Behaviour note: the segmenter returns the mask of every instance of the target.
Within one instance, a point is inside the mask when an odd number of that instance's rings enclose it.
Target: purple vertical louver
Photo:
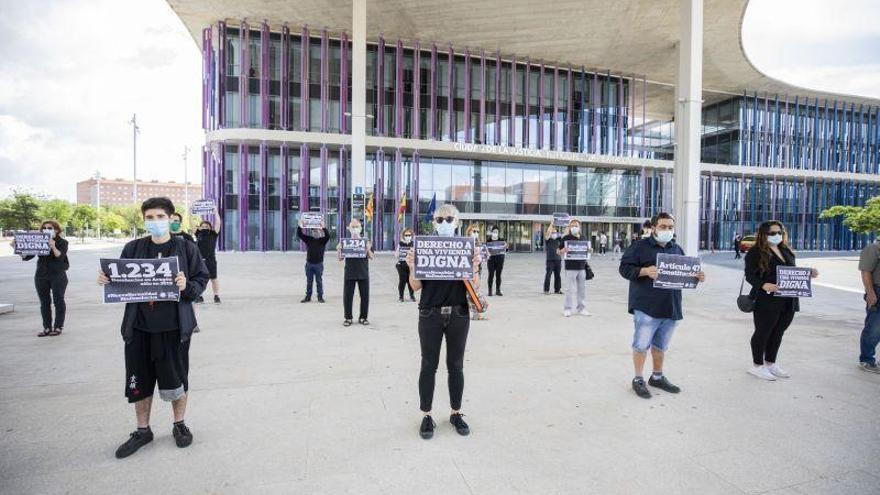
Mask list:
[[[310,85],[309,72],[310,46],[309,29],[305,25],[302,30],[301,41],[301,71],[300,78],[301,82],[300,89],[300,129],[306,131],[314,131],[314,129],[310,129],[309,122],[309,93]]]

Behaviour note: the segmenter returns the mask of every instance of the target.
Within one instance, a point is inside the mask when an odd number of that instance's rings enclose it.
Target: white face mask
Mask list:
[[[472,234],[471,232],[471,237],[476,240],[479,238],[479,233],[477,232],[473,232]]]
[[[435,229],[440,236],[451,236],[455,235],[456,227],[455,223],[443,222],[441,223],[435,223],[434,225]]]
[[[362,229],[359,227],[350,227],[350,233],[354,236],[359,236],[361,233]]]
[[[48,228],[50,229],[42,229],[42,232],[51,236],[54,237],[56,234],[55,230],[52,228]]]
[[[570,230],[572,235],[577,236],[578,236],[580,232],[580,228],[578,227],[571,227],[571,229]]]
[[[493,240],[497,240],[499,237],[499,233],[497,232],[493,232],[491,233],[491,237]]]
[[[553,239],[557,239],[559,236],[559,234],[555,232],[551,234],[551,238]]]
[[[669,242],[673,239],[674,235],[674,230],[664,230],[662,231],[656,231],[655,236],[658,242],[665,244]]]
[[[781,234],[777,234],[775,235],[771,235],[767,237],[767,239],[770,244],[775,246],[780,244],[783,240],[783,235]]]
[[[408,243],[411,242],[412,238],[412,236],[408,235],[404,236],[403,237],[403,241]]]

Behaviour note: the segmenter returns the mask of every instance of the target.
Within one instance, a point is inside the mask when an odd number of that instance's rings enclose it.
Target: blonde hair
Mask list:
[[[405,228],[401,233],[401,237],[405,236],[408,232],[411,235],[413,235],[413,230],[409,228]]]
[[[460,213],[458,209],[455,205],[448,203],[442,205],[437,209],[435,213],[435,217],[440,216],[453,216],[457,219],[460,219]]]

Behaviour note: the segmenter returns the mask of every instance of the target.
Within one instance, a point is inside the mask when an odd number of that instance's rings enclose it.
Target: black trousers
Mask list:
[[[404,288],[408,288],[409,292],[410,298],[414,298],[414,292],[412,288],[409,284],[409,277],[410,273],[409,266],[405,263],[397,263],[396,266],[399,278],[398,289],[400,299],[403,299],[404,295]]]
[[[353,319],[352,312],[355,287],[357,284],[360,300],[360,306],[359,319],[364,319],[368,317],[369,299],[369,279],[351,280],[346,279],[344,282],[344,292],[343,296],[344,308],[344,318],[348,320]]]
[[[755,329],[750,341],[754,364],[762,366],[766,362],[775,363],[784,333],[791,323],[795,313],[793,309],[788,309],[781,311],[770,311],[754,310],[753,315]]]
[[[432,408],[436,372],[439,364],[441,348],[444,334],[446,338],[446,362],[448,373],[448,386],[450,397],[450,405],[453,410],[460,410],[464,385],[463,362],[470,322],[468,307],[452,307],[448,314],[442,314],[440,308],[420,309],[418,327],[421,351],[421,368],[419,380],[420,409],[424,412],[430,412]]]
[[[43,324],[43,329],[55,329],[64,327],[66,312],[66,304],[64,298],[68,280],[65,272],[47,277],[35,277],[35,285],[40,303],[40,307]],[[52,312],[52,306],[53,302],[55,306],[55,319],[53,327]]]
[[[503,269],[505,256],[501,255],[499,256],[491,256],[487,262],[488,274],[488,289],[491,293],[493,286],[493,280],[496,284],[495,286],[496,292],[500,290],[501,282],[501,276]]]
[[[738,246],[735,246],[734,250],[735,252],[735,259],[740,259],[741,257],[741,252]]]
[[[561,260],[546,260],[546,270],[543,288],[545,292],[549,292],[551,275],[555,276],[554,283],[554,289],[557,293],[561,291]]]

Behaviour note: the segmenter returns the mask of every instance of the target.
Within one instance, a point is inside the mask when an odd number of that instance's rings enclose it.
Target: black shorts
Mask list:
[[[161,398],[166,401],[172,401],[181,398],[188,389],[188,377],[190,340],[180,343],[180,331],[151,333],[134,330],[132,341],[125,343],[125,356],[126,374],[125,395],[130,403],[137,402],[153,395],[157,382]]]
[[[217,279],[217,261],[215,257],[211,257],[209,258],[203,258],[207,269],[209,273],[209,279]]]

